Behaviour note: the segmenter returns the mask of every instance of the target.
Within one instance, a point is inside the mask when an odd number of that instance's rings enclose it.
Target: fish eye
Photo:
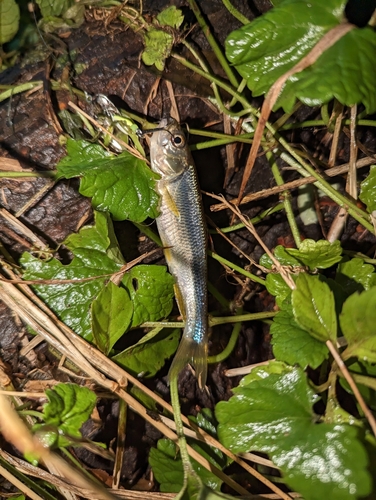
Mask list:
[[[183,135],[177,134],[171,136],[171,141],[173,145],[179,148],[181,148],[185,146],[185,139]]]

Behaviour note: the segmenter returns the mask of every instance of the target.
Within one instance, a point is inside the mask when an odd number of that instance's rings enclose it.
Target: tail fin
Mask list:
[[[191,338],[183,335],[181,342],[174,358],[168,374],[169,379],[174,376],[177,377],[181,370],[188,364],[190,364],[194,367],[198,381],[199,388],[202,389],[205,387],[207,375],[207,342],[198,343]]]

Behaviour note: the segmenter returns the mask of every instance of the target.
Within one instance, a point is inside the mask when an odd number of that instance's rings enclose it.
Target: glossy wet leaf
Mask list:
[[[367,470],[368,460],[367,452],[358,438],[359,430],[355,427],[344,424],[336,424],[316,423],[317,418],[312,409],[313,405],[318,399],[308,384],[306,376],[302,369],[294,367],[286,367],[283,373],[269,374],[261,366],[262,378],[250,382],[233,390],[235,394],[228,402],[221,402],[216,405],[216,416],[219,422],[218,432],[221,442],[235,452],[247,452],[252,450],[267,453],[273,461],[281,470],[284,480],[294,491],[298,491],[307,500],[321,500],[326,497],[335,500],[353,500],[370,493],[372,484],[370,475]]]
[[[371,27],[355,28],[322,54],[314,65],[289,79],[276,105],[281,106],[286,110],[292,110],[296,98],[305,104],[311,106],[316,106],[330,101],[334,98],[344,105],[349,106],[356,104],[363,104],[370,115],[376,111],[376,96],[374,90],[374,69],[376,61],[376,34]]]
[[[123,288],[117,286],[110,281],[101,291],[95,299],[92,304],[91,314],[92,318],[92,326],[94,341],[100,350],[107,355],[115,344],[127,330],[131,323],[133,312],[133,305],[128,292]]]
[[[319,0],[309,3],[298,0],[284,0],[265,14],[230,34],[226,41],[226,56],[247,82],[254,95],[261,95],[266,93],[278,78],[289,70],[306,55],[329,30],[339,25],[343,20],[346,0]],[[277,102],[276,108],[282,106],[286,112],[291,110],[297,98],[312,107],[328,102],[335,97],[343,104],[351,106],[356,103],[363,103],[370,114],[376,110],[376,98],[374,90],[374,70],[376,59],[376,35],[371,27],[355,28],[322,54],[313,65],[305,70],[295,74],[288,80]]]
[[[355,293],[348,298],[345,302],[340,317],[340,325],[343,333],[348,343],[348,346],[345,352],[347,357],[355,356],[364,361],[369,362],[376,362],[376,336],[375,332],[376,318],[376,286],[360,294]]]
[[[17,33],[19,27],[20,13],[19,7],[15,1],[16,0],[0,0],[0,45],[4,44],[12,40]]]
[[[369,213],[375,212],[376,208],[376,165],[372,165],[368,176],[362,181],[361,186],[359,197],[365,204]]]
[[[272,84],[287,71],[319,41],[325,33],[338,24],[341,20],[341,15],[346,2],[342,0],[319,0],[309,6],[304,2],[293,0],[284,0],[280,4],[252,22],[231,33],[226,40],[226,55],[230,61],[247,81],[248,85],[255,95],[260,95],[266,93]]]
[[[112,359],[118,364],[128,371],[137,376],[150,377],[154,376],[164,365],[166,360],[170,358],[175,352],[178,346],[180,339],[180,330],[170,330],[166,329],[156,336],[147,341],[141,342],[115,355]]]
[[[292,365],[296,364],[304,368],[308,367],[317,368],[327,358],[329,353],[325,344],[317,340],[313,337],[305,330],[299,327],[294,318],[290,304],[284,303],[281,309],[273,319],[270,331],[272,338],[271,342],[276,359],[284,361]]]
[[[298,277],[296,283],[296,289],[292,291],[291,297],[293,314],[296,322],[300,327],[309,332],[312,337],[322,342],[329,340],[335,343],[337,332],[337,323],[334,296],[328,285],[317,276],[311,276],[305,273],[301,273]]]
[[[75,384],[67,383],[59,383],[52,389],[45,390],[49,402],[43,407],[44,420],[44,424],[38,424],[33,427],[33,431],[40,431],[55,427],[58,431],[58,436],[57,447],[68,446],[71,442],[68,437],[81,438],[80,428],[89,418],[95,406],[96,401],[96,397],[95,393],[85,387],[82,387]]]
[[[370,264],[365,263],[363,259],[359,258],[352,258],[354,259],[342,261],[337,268],[335,280],[342,288],[348,296],[357,291],[360,292],[367,290],[373,286],[376,286],[376,275],[374,266]]]
[[[81,177],[80,186],[80,193],[91,198],[94,208],[111,213],[113,218],[117,220],[129,219],[140,223],[148,217],[155,218],[158,213],[157,208],[158,196],[154,190],[157,175],[150,170],[144,161],[137,158],[125,151],[117,156],[109,155],[100,146],[81,141],[68,140],[67,145],[68,156],[57,164],[58,178]]]
[[[165,439],[160,439],[157,444],[157,448],[151,448],[149,456],[149,461],[156,479],[160,484],[160,490],[163,492],[179,492],[183,486],[183,471],[182,464],[177,446],[171,440]],[[198,441],[188,439],[189,444],[212,464],[221,469],[227,465],[227,459],[220,451]],[[222,481],[193,459],[191,459],[193,468],[203,483],[207,487],[214,491],[219,491],[222,483]],[[205,415],[201,415],[202,418],[196,420],[199,426],[206,420]]]
[[[302,264],[312,270],[317,269],[325,269],[330,267],[337,263],[341,260],[342,250],[339,240],[331,243],[325,240],[321,240],[315,241],[311,239],[306,239],[301,242],[299,249],[287,248],[285,249],[286,253],[297,259]]]
[[[137,326],[148,321],[157,321],[167,317],[170,313],[172,309],[174,293],[173,288],[174,281],[171,275],[169,274],[164,266],[150,265],[139,265],[129,270],[123,278],[122,283],[128,290],[134,307],[134,313],[132,321],[132,326]]]
[[[21,263],[25,270],[23,277],[29,280],[80,280],[91,277],[102,276],[96,279],[74,283],[65,283],[50,285],[35,285],[34,287],[37,293],[62,320],[78,334],[88,340],[92,341],[92,336],[90,316],[90,305],[103,288],[105,283],[113,273],[119,270],[121,266],[120,259],[120,251],[115,251],[115,242],[112,235],[111,222],[106,214],[98,212],[95,215],[95,225],[82,228],[78,234],[71,235],[66,239],[65,244],[74,253],[74,259],[66,266],[54,258],[48,261],[41,260],[28,253],[22,254]]]

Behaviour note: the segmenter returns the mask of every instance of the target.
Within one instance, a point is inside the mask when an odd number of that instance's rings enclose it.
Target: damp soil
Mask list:
[[[169,61],[163,74],[140,63],[140,54],[143,46],[141,37],[116,20],[107,24],[92,11],[88,11],[84,24],[78,29],[46,36],[44,42],[20,57],[15,65],[0,74],[0,85],[12,85],[38,79],[43,83],[36,91],[17,95],[0,104],[0,157],[19,161],[19,169],[45,171],[51,170],[66,153],[59,139],[67,125],[58,116],[67,106],[69,100],[89,111],[87,102],[69,91],[71,86],[93,96],[99,93],[109,96],[117,106],[156,121],[171,108],[171,97],[168,86],[172,86],[181,121],[193,128],[205,128],[215,131],[223,131],[223,117],[210,102],[211,89],[206,79],[198,77],[173,60]],[[15,216],[51,249],[58,249],[55,255],[65,263],[70,259],[69,253],[61,244],[67,236],[84,225],[94,221],[90,201],[79,194],[77,180],[53,182],[48,179],[2,179],[0,183],[0,204],[2,209]],[[268,324],[253,322],[244,324],[234,351],[225,361],[209,368],[208,391],[200,391],[191,372],[187,369],[180,377],[179,388],[184,414],[195,414],[202,407],[213,408],[218,401],[228,399],[239,378],[230,378],[224,375],[226,369],[257,363],[273,358]],[[23,323],[0,301],[0,358],[16,389],[43,389],[56,382],[70,380],[68,375],[58,369],[58,359],[44,342],[24,356],[19,353],[31,338]],[[157,485],[150,481],[150,471],[147,459],[149,450],[162,435],[130,410],[127,425],[127,437],[121,483],[125,488],[157,489]],[[224,194],[229,200],[237,196],[249,148],[234,148],[235,170],[231,178],[226,179],[227,161],[225,146],[193,152],[202,191]],[[271,297],[257,284],[239,278],[227,271],[217,262],[209,260],[209,280],[234,305],[241,304],[245,312],[272,311],[275,305]],[[113,447],[117,428],[118,402],[101,398],[98,404],[97,420],[90,419],[83,428],[84,435]],[[21,253],[34,250],[33,243],[0,212],[0,239],[6,260],[18,261]],[[116,234],[126,259],[130,260],[156,247],[129,222],[114,222]],[[330,141],[326,133],[312,128],[287,133],[286,138],[298,147],[325,161],[329,157]],[[227,11],[220,0],[201,0],[200,5],[221,45],[228,33],[240,25]],[[257,225],[257,231],[271,250],[278,244],[293,246],[293,241],[285,215],[281,211]],[[322,238],[335,216],[338,208],[327,200],[319,199],[322,225],[305,226],[297,215],[302,238]],[[371,252],[376,242],[351,219],[340,240],[346,249]],[[250,193],[271,187],[275,184],[265,157],[259,156],[246,191]],[[243,253],[257,261],[264,252],[247,229],[231,233],[230,238]],[[249,261],[219,236],[213,235],[210,242],[217,253],[243,267],[249,265]],[[90,469],[111,475],[113,464],[85,450],[75,449],[75,455]],[[210,354],[220,353],[226,345],[232,328],[228,324],[213,328],[209,346]],[[188,35],[202,51],[215,73],[223,76],[199,27],[195,26]],[[184,10],[187,23],[193,26],[196,21],[184,2],[151,1],[144,1],[144,12],[153,15],[172,3]],[[268,0],[250,2],[236,1],[238,7],[250,20],[271,7]],[[210,205],[217,202],[204,195],[205,210],[211,221],[221,228],[230,224],[231,215],[228,211],[210,212]],[[277,204],[278,196],[258,200],[246,205],[243,212],[250,218]],[[145,379],[144,383],[168,400],[167,366],[152,380]],[[363,128],[357,138],[367,151],[374,154],[376,150],[375,138],[370,130]],[[349,160],[349,140],[342,134],[338,150],[338,165]],[[319,109],[301,107],[297,119],[313,119],[319,116]],[[148,263],[165,263],[160,256],[149,257]],[[286,171],[285,181],[298,178],[294,172]],[[219,304],[210,297],[210,310],[219,310]],[[65,83],[65,89],[53,90],[54,82]],[[291,194],[296,214],[296,191]],[[191,136],[191,143],[197,142],[197,136]],[[252,104],[259,106],[261,101],[255,99]]]

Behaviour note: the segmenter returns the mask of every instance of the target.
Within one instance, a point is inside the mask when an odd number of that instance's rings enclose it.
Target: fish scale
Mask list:
[[[207,236],[201,197],[195,166],[183,133],[178,123],[172,118],[162,120],[151,138],[150,153],[152,169],[162,177],[157,183],[157,189],[160,195],[160,214],[156,220],[169,270],[175,279],[177,300],[180,311],[185,321],[183,336],[169,373],[169,377],[175,376],[188,364],[194,365],[200,388],[205,385],[207,369],[207,259],[206,254]]]

